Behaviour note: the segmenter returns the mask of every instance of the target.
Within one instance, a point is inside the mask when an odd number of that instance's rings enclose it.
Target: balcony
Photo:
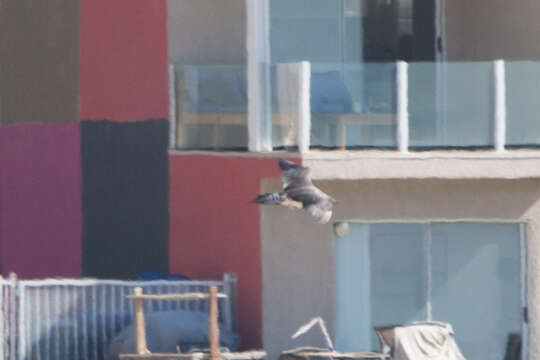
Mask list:
[[[262,144],[262,151],[283,150],[306,152],[310,150],[384,150],[385,156],[418,152],[454,149],[469,150],[497,150],[523,148],[536,149],[540,144],[540,62],[510,61],[497,60],[490,62],[398,62],[349,64],[292,63],[260,64],[257,78],[249,78],[246,65],[210,66],[189,66],[171,65],[171,118],[175,119],[172,138],[177,149],[188,150],[247,150],[252,143]]]

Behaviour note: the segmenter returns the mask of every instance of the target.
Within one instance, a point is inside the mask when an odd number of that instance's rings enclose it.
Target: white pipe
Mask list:
[[[403,61],[397,61],[397,73],[396,77],[397,87],[397,104],[396,119],[397,123],[396,132],[398,151],[402,153],[407,153],[409,145],[409,125],[408,102],[408,64]]]
[[[310,95],[310,82],[311,70],[310,63],[306,61],[299,62],[299,99],[298,103],[299,107],[298,112],[298,144],[299,152],[304,153],[309,151],[310,146],[311,124]]]
[[[10,347],[10,360],[16,360],[16,348],[14,339],[15,339],[17,334],[16,317],[16,304],[17,298],[16,294],[17,288],[17,278],[15,274],[11,273],[9,277],[10,287],[10,298],[9,307],[10,325],[9,330],[11,342]]]
[[[8,288],[7,287],[2,278],[0,274],[0,360],[5,360],[6,356],[4,354],[4,342],[6,338],[4,334],[4,311],[8,308],[5,304],[4,291],[4,287]]]
[[[269,66],[270,62],[269,49],[269,13],[268,0],[246,0],[247,28],[246,34],[247,56],[248,94],[248,150],[253,152],[272,151],[271,136],[271,119],[269,110]]]
[[[506,96],[505,89],[506,85],[505,80],[505,67],[504,60],[496,60],[493,62],[494,78],[494,145],[495,151],[500,152],[505,151],[506,129]]]
[[[20,359],[24,359],[26,356],[26,346],[25,342],[26,338],[25,325],[25,314],[26,310],[25,297],[25,292],[24,285],[19,283],[17,287],[18,297],[18,340],[19,350],[18,354]]]

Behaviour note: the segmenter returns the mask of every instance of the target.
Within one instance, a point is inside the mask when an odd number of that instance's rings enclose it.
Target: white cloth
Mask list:
[[[447,324],[443,325],[431,324],[417,324],[395,328],[395,344],[393,356],[393,360],[465,360],[455,341],[451,325]]]

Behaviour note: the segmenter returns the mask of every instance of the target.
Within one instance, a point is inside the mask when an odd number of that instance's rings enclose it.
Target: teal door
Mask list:
[[[511,223],[349,223],[349,232],[344,236],[334,238],[336,289],[336,347],[345,351],[380,348],[372,327],[429,320],[449,322],[453,326],[458,345],[467,359],[504,359],[509,339],[516,336],[525,339],[523,315],[524,298],[522,262],[523,252],[522,225]]]

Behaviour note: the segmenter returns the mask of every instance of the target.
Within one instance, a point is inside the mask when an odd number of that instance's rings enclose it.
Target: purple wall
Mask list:
[[[12,125],[0,127],[0,264],[2,273],[16,272],[20,278],[55,276],[81,276],[81,244],[82,240],[80,134],[80,123],[73,122],[65,124],[32,123]]]

